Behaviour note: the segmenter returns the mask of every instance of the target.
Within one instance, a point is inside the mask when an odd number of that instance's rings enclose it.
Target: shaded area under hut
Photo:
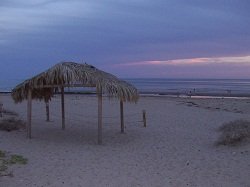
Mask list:
[[[27,137],[31,139],[31,125],[32,99],[45,100],[47,111],[48,109],[48,103],[51,98],[56,91],[61,90],[62,123],[62,129],[65,129],[65,122],[64,99],[64,87],[95,87],[98,98],[98,144],[102,144],[102,95],[104,94],[110,97],[116,97],[120,100],[121,128],[121,132],[124,132],[123,106],[123,102],[135,102],[138,100],[139,96],[137,89],[135,87],[111,74],[105,72],[98,69],[93,66],[86,64],[81,64],[73,62],[63,62],[57,64],[49,69],[35,76],[30,79],[26,80],[15,87],[12,91],[12,97],[16,103],[28,100],[27,105]],[[48,121],[48,114],[47,119]]]

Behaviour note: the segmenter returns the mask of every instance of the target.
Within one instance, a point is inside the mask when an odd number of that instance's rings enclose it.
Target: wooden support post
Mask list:
[[[27,109],[27,137],[30,138],[31,138],[31,124],[32,108],[32,90],[30,89],[28,90],[28,94]]]
[[[143,122],[145,128],[146,126],[146,112],[147,111],[143,110]]]
[[[46,109],[46,120],[47,122],[50,121],[50,117],[49,106],[49,101],[45,101]]]
[[[124,113],[123,106],[123,102],[124,101],[120,100],[120,113],[121,127],[121,133],[124,133]]]
[[[101,145],[102,143],[102,90],[100,89],[97,90],[98,98],[98,144]]]
[[[61,108],[62,112],[61,110],[62,114],[62,130],[66,129],[65,128],[65,115],[64,100],[64,87],[61,87]]]

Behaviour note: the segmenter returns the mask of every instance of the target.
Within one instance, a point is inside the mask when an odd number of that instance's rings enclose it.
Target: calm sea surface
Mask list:
[[[187,95],[191,94],[192,95],[221,95],[244,96],[250,96],[250,79],[164,79],[152,78],[154,79],[148,78],[138,78],[134,79],[124,79],[134,85],[138,89],[140,93],[159,94],[172,94],[176,95],[182,94]],[[12,80],[0,80],[0,91],[2,92],[11,91],[12,88],[22,81]]]
[[[141,93],[149,93],[172,94],[180,94],[189,95],[187,94],[196,95],[221,95],[244,96],[250,96],[250,79],[124,79],[135,86],[136,86]]]

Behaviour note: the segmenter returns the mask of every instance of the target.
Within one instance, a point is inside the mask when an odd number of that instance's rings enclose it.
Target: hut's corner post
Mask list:
[[[61,108],[62,112],[61,110],[62,114],[62,130],[66,129],[65,128],[65,114],[64,99],[64,88],[62,85],[61,90]]]
[[[46,100],[45,102],[46,108],[46,121],[49,122],[50,121],[50,117],[49,106],[49,101]]]
[[[31,88],[29,88],[28,93],[27,109],[27,137],[30,138],[31,138],[31,125],[32,109],[32,92]]]
[[[120,100],[120,113],[121,127],[121,133],[124,133],[124,113],[123,106],[123,102],[124,101]]]
[[[98,102],[98,144],[101,145],[102,143],[102,90],[101,88],[97,88]]]

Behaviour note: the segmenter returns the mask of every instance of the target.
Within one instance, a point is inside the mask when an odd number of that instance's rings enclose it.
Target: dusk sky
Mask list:
[[[112,73],[121,78],[151,77],[160,78],[250,78],[250,0],[99,0],[4,0],[0,0],[0,57],[1,61],[0,80],[23,80],[39,73],[62,61],[73,61],[83,63],[85,62],[105,71]]]

